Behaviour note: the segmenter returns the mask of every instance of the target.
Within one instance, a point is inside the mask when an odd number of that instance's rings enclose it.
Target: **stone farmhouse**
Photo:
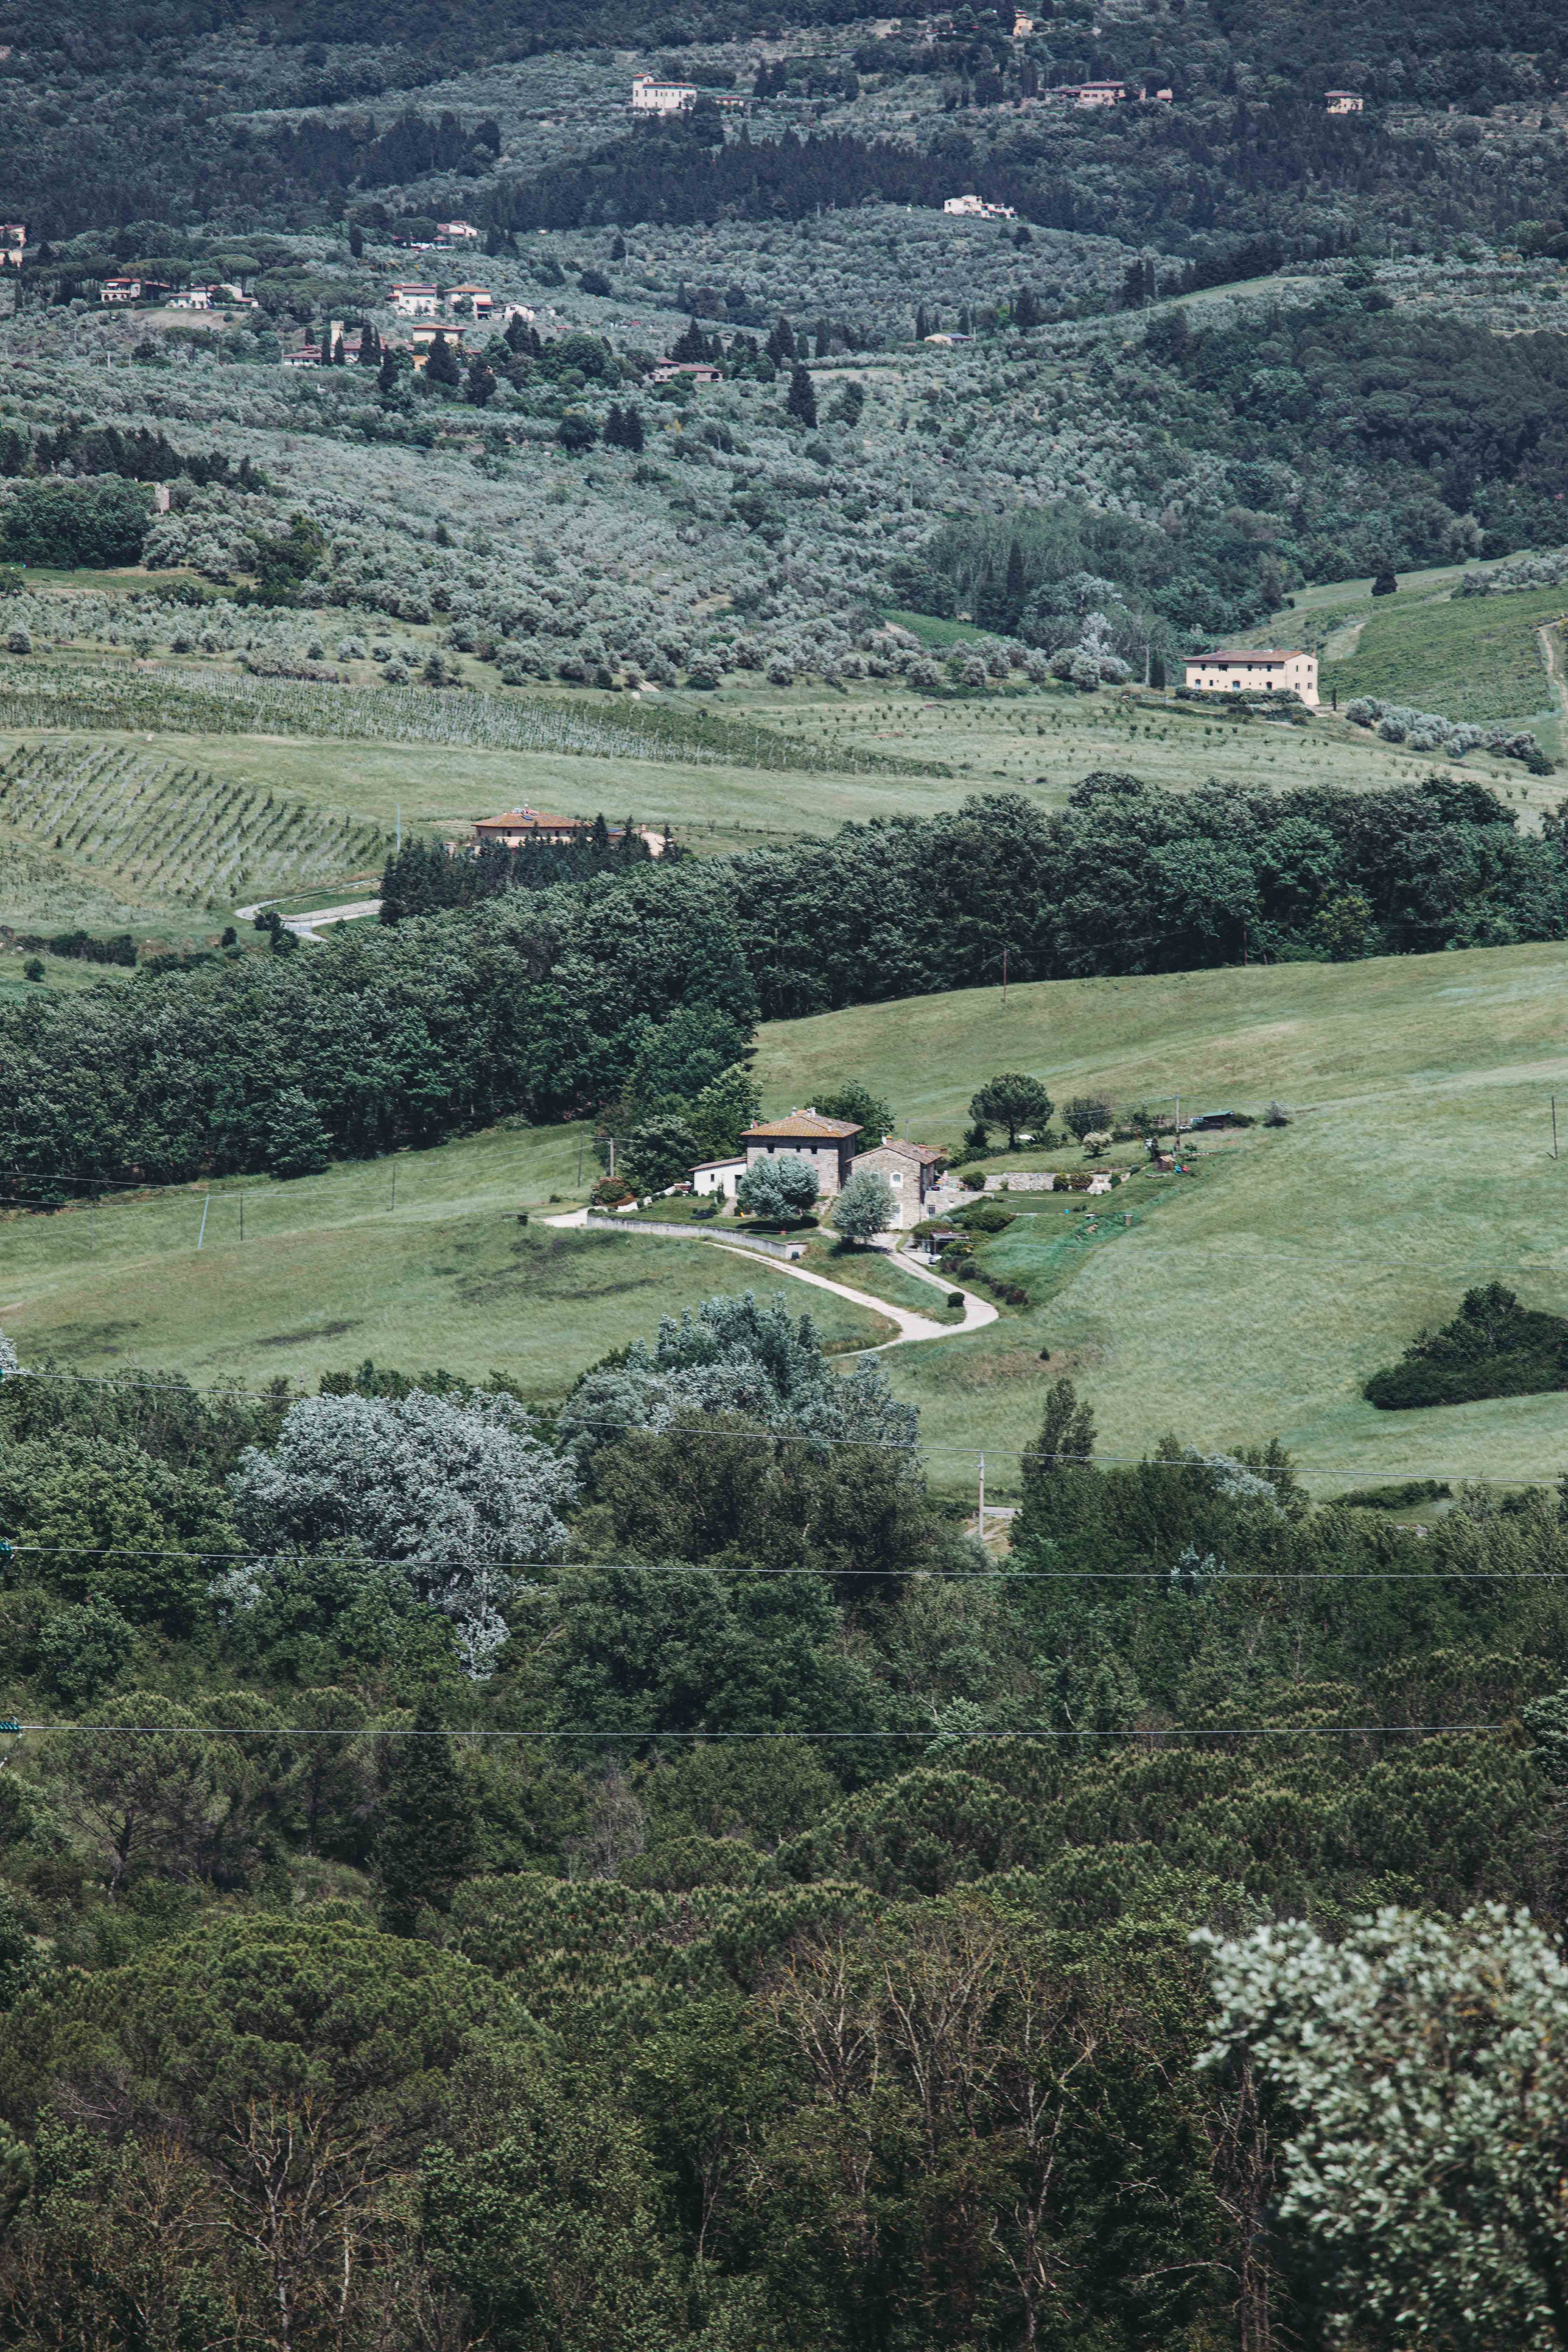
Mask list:
[[[1319,703],[1318,656],[1300,650],[1242,649],[1217,651],[1185,662],[1185,683],[1188,688],[1206,691],[1295,692],[1304,705],[1316,709]]]
[[[590,820],[574,817],[555,816],[539,813],[526,806],[475,824],[472,841],[475,847],[495,843],[512,850],[531,843],[571,845],[585,839],[594,830]]]
[[[785,1118],[760,1121],[742,1134],[741,1140],[747,1172],[762,1159],[791,1154],[800,1157],[815,1169],[818,1179],[819,1199],[831,1202],[847,1181],[855,1161],[854,1143],[863,1130],[856,1124],[825,1118],[809,1108],[793,1111]]]
[[[856,1173],[867,1169],[884,1176],[891,1191],[895,1206],[895,1226],[908,1230],[927,1216],[929,1197],[938,1189],[946,1157],[935,1149],[901,1139],[885,1137],[880,1145],[860,1151],[853,1160]]]

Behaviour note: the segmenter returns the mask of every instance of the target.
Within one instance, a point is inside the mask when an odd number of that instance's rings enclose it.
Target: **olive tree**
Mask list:
[[[853,1173],[838,1194],[829,1213],[829,1221],[844,1240],[862,1245],[894,1223],[896,1210],[892,1191],[885,1177],[876,1171],[861,1170]]]
[[[1568,2343],[1568,1974],[1556,1943],[1523,1913],[1485,1905],[1452,1921],[1385,1906],[1333,1944],[1300,1921],[1265,1926],[1233,1942],[1201,1934],[1214,1954],[1216,2015],[1214,2043],[1198,2063],[1214,2069],[1245,2055],[1279,2086],[1299,2124],[1286,2146],[1282,2216],[1299,2220],[1328,2257],[1331,2306],[1340,2326],[1366,2344],[1544,2347]]]
[[[797,1155],[786,1153],[775,1158],[760,1159],[741,1181],[737,1188],[737,1203],[747,1214],[788,1223],[806,1217],[819,1196],[819,1181],[815,1168]]]
[[[567,1532],[558,1514],[573,1498],[576,1484],[571,1468],[531,1433],[525,1414],[508,1398],[479,1395],[459,1403],[416,1389],[397,1401],[349,1395],[305,1398],[289,1408],[274,1449],[247,1448],[230,1482],[244,1538],[258,1556],[251,1567],[226,1580],[225,1599],[241,1608],[258,1601],[273,1566],[266,1555],[357,1542],[372,1558],[402,1569],[418,1600],[452,1618],[468,1671],[483,1675],[508,1634],[503,1605],[521,1587],[518,1566],[560,1556]]]

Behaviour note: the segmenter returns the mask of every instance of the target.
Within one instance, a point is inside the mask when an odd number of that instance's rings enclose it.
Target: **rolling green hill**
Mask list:
[[[1501,1278],[1532,1307],[1568,1309],[1568,1254],[1560,1244],[1568,1162],[1551,1158],[1551,1092],[1568,1089],[1561,1012],[1568,949],[1551,946],[1336,965],[1303,965],[1013,988],[926,998],[772,1027],[757,1061],[770,1107],[805,1099],[833,1078],[860,1075],[891,1100],[905,1132],[956,1145],[973,1088],[994,1069],[1035,1070],[1057,1097],[1102,1086],[1116,1103],[1261,1109],[1276,1096],[1292,1106],[1293,1125],[1205,1150],[1194,1179],[1140,1180],[1117,1194],[1093,1241],[1045,1199],[979,1255],[1031,1291],[1031,1307],[975,1335],[888,1357],[896,1387],[919,1404],[936,1475],[952,1488],[971,1483],[982,1446],[993,1491],[1037,1428],[1047,1384],[1063,1368],[1081,1378],[1110,1453],[1137,1454],[1168,1430],[1209,1447],[1285,1437],[1319,1490],[1417,1475],[1555,1477],[1568,1450],[1568,1401],[1547,1396],[1415,1414],[1373,1412],[1360,1384],[1426,1325],[1446,1322],[1469,1285]]]
[[[1529,720],[1554,709],[1554,700],[1539,652],[1536,631],[1568,610],[1568,592],[1557,588],[1486,597],[1418,596],[1407,602],[1403,593],[1366,604],[1366,617],[1342,632],[1338,641],[1346,648],[1336,659],[1332,637],[1321,672],[1324,689],[1337,689],[1342,704],[1353,695],[1369,695],[1429,709],[1458,721]]]

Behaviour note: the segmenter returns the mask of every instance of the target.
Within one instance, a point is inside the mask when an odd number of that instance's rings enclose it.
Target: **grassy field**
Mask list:
[[[1057,1370],[1072,1370],[1094,1402],[1105,1450],[1135,1454],[1169,1429],[1203,1446],[1285,1437],[1320,1491],[1419,1475],[1554,1477],[1568,1460],[1568,1395],[1498,1402],[1417,1413],[1377,1413],[1359,1398],[1360,1383],[1426,1326],[1447,1319],[1466,1286],[1500,1277],[1531,1304],[1568,1313],[1568,1161],[1551,1158],[1550,1095],[1568,1087],[1562,1010],[1568,947],[1542,946],[1335,966],[1292,966],[1014,988],[931,997],[776,1026],[764,1033],[758,1067],[769,1109],[809,1099],[829,1077],[860,1075],[893,1101],[903,1130],[928,1141],[956,1141],[974,1084],[992,1069],[1035,1069],[1058,1097],[1102,1085],[1120,1104],[1183,1097],[1184,1109],[1289,1102],[1295,1123],[1206,1151],[1194,1179],[1141,1179],[1116,1192],[1096,1231],[1042,1199],[979,1256],[1030,1290],[1031,1307],[981,1333],[886,1358],[896,1388],[918,1403],[939,1482],[962,1488],[985,1449],[988,1483],[1005,1487]]]
[[[1337,688],[1342,703],[1353,695],[1371,695],[1434,710],[1455,720],[1555,722],[1558,715],[1538,648],[1536,631],[1568,611],[1568,592],[1562,588],[1482,597],[1455,598],[1445,593],[1423,595],[1404,583],[1395,596],[1368,603],[1366,619],[1341,634],[1354,640],[1334,659],[1334,639],[1321,673],[1324,688]]]
[[[215,1187],[210,1204],[199,1185],[61,1213],[0,1215],[0,1318],[28,1363],[52,1358],[74,1370],[102,1375],[123,1361],[252,1386],[280,1374],[300,1383],[367,1357],[413,1370],[440,1366],[474,1376],[503,1370],[542,1403],[562,1398],[585,1365],[710,1294],[784,1290],[795,1311],[811,1313],[830,1347],[864,1346],[893,1336],[886,1318],[701,1244],[547,1227],[550,1193],[574,1190],[581,1129],[493,1131],[427,1152],[336,1169],[321,1179]]]

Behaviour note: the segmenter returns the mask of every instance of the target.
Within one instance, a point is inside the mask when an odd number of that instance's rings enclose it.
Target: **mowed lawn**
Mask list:
[[[1294,1123],[1205,1153],[1194,1179],[1140,1180],[1113,1195],[1092,1239],[1053,1202],[1016,1200],[1028,1213],[990,1249],[989,1263],[1030,1288],[1031,1307],[974,1335],[885,1358],[897,1390],[918,1403],[939,1484],[972,1486],[983,1448],[989,1492],[1016,1485],[1017,1452],[1034,1438],[1049,1380],[1069,1369],[1093,1401],[1105,1452],[1136,1455],[1168,1431],[1206,1448],[1284,1437],[1318,1489],[1413,1475],[1553,1478],[1568,1465],[1568,1394],[1390,1415],[1363,1403],[1359,1385],[1422,1328],[1448,1319],[1467,1286],[1498,1277],[1531,1304],[1568,1314],[1568,1158],[1552,1160],[1550,1096],[1560,1089],[1568,1153],[1568,946],[1539,946],[1332,966],[1303,965],[1012,988],[925,998],[775,1026],[764,1033],[757,1066],[770,1110],[809,1100],[834,1077],[863,1076],[894,1102],[904,1132],[956,1145],[972,1090],[988,1072],[1019,1068],[1042,1076],[1058,1100],[1093,1086],[1124,1105],[1181,1096],[1186,1110],[1289,1103]]]
[[[487,1135],[285,1185],[257,1181],[244,1187],[245,1238],[240,1240],[240,1187],[192,1188],[52,1216],[14,1214],[0,1221],[0,1320],[26,1361],[100,1375],[132,1364],[254,1387],[279,1375],[312,1386],[323,1371],[374,1360],[414,1372],[439,1367],[477,1378],[501,1370],[542,1404],[560,1400],[587,1364],[710,1295],[784,1292],[794,1312],[810,1313],[831,1348],[857,1347],[890,1339],[893,1328],[875,1312],[779,1276],[773,1266],[698,1243],[548,1227],[549,1192],[574,1191],[579,1129]]]

